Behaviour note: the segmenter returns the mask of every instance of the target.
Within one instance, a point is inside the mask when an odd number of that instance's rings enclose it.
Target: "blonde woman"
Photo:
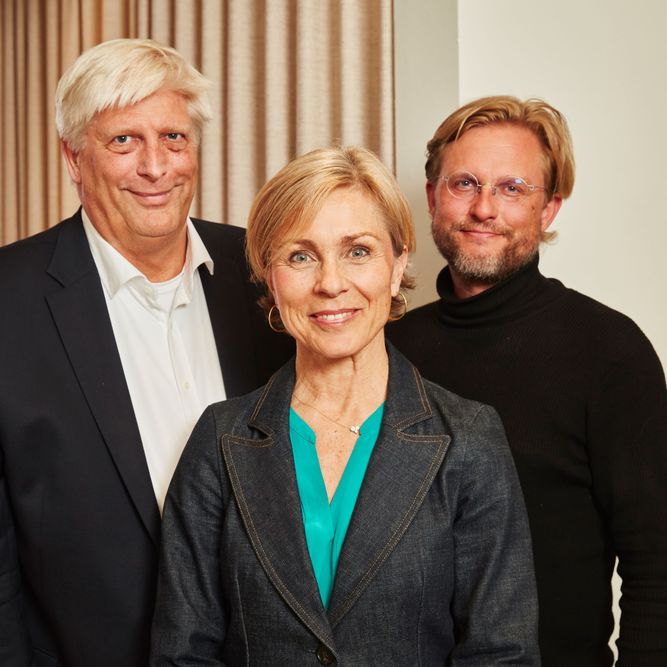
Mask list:
[[[538,665],[535,592],[529,535],[522,497],[501,424],[492,409],[463,399],[423,380],[413,366],[385,342],[384,326],[407,307],[402,290],[413,284],[405,269],[415,241],[408,206],[392,176],[373,154],[358,148],[314,150],[288,164],[258,193],[248,221],[247,250],[254,275],[268,287],[265,305],[271,325],[296,339],[296,357],[256,393],[209,407],[196,427],[172,482],[164,514],[162,558],[152,648],[153,665]]]

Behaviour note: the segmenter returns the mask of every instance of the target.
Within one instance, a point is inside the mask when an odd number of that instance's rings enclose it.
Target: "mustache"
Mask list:
[[[462,231],[477,232],[482,231],[502,235],[510,235],[512,230],[510,226],[495,222],[477,222],[466,220],[460,221],[452,225],[452,231]]]

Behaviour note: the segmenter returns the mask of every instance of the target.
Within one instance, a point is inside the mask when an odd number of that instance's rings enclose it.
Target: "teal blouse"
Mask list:
[[[324,606],[328,607],[340,553],[368,464],[380,430],[384,407],[384,402],[362,424],[358,438],[330,504],[328,498],[315,446],[316,438],[312,429],[294,410],[290,409],[290,434],[306,540],[313,568]]]

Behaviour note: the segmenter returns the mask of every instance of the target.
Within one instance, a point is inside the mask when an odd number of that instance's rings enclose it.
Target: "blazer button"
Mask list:
[[[331,665],[335,664],[335,658],[333,654],[329,648],[323,644],[320,644],[317,648],[316,652],[316,656],[320,664],[325,665]]]

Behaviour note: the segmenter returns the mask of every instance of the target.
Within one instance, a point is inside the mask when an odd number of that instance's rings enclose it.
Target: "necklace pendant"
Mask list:
[[[360,425],[353,425],[349,427],[349,430],[353,433],[358,436],[360,435]]]

